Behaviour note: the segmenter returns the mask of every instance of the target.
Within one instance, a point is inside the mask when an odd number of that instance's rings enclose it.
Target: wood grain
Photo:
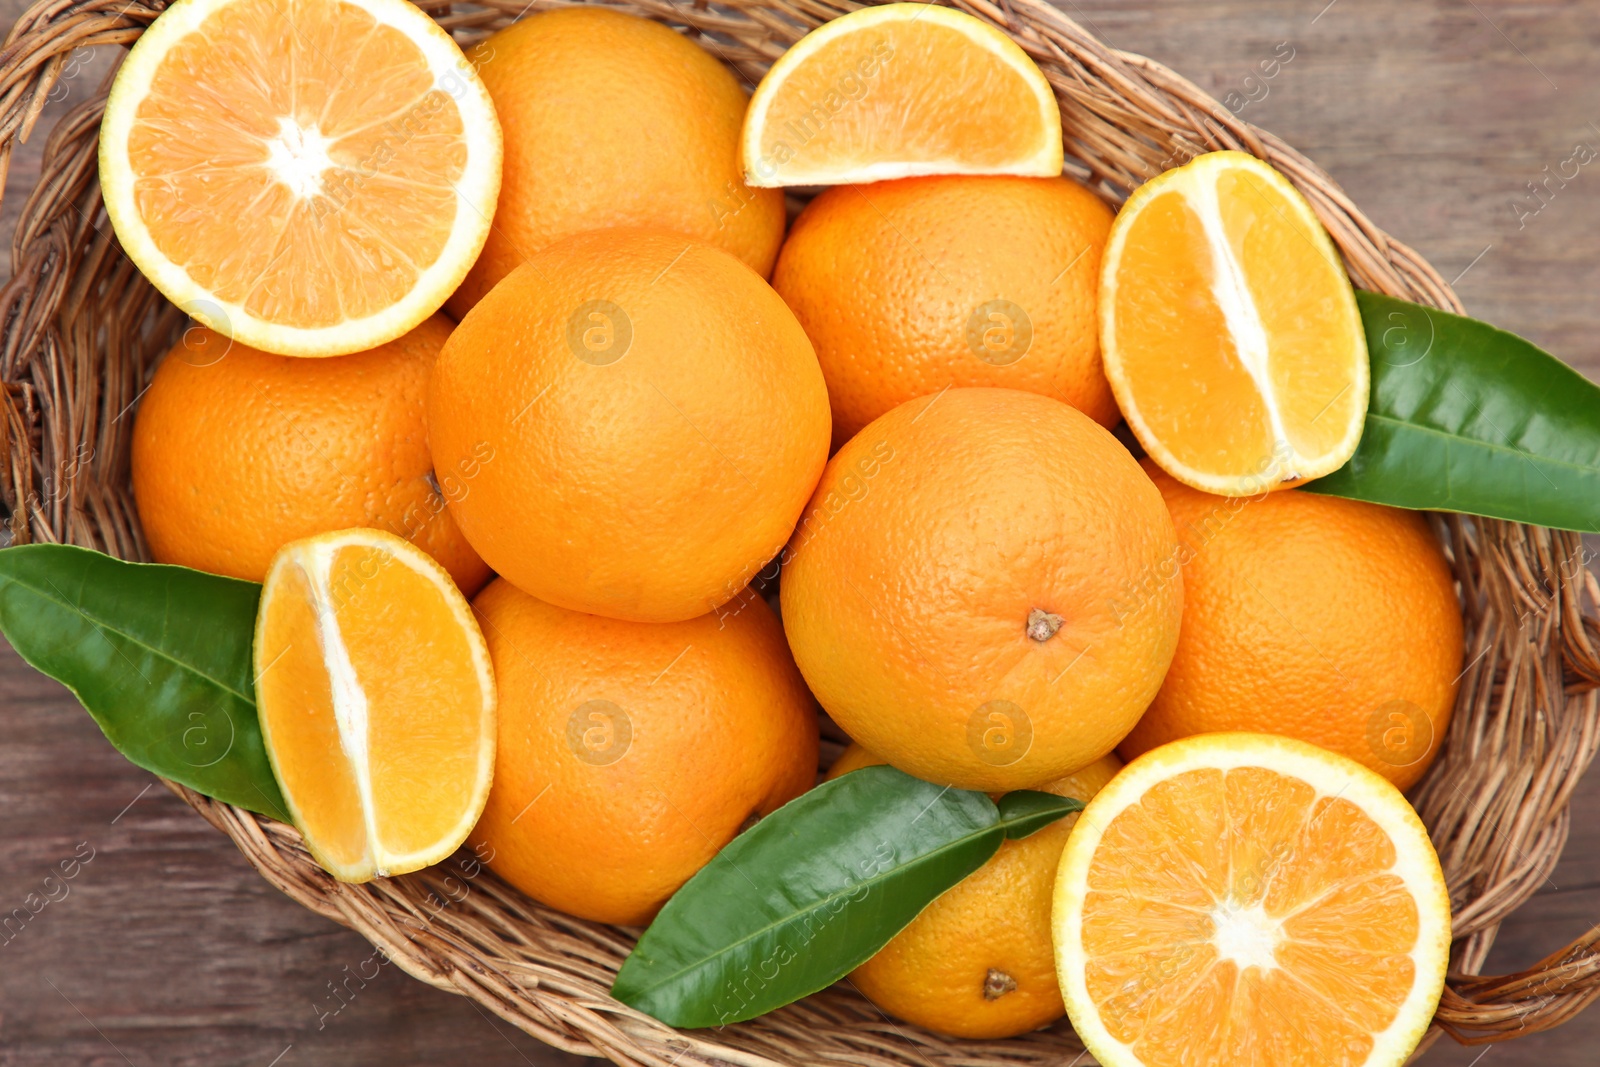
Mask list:
[[[119,758],[63,688],[38,676],[0,645],[0,916],[54,895],[37,913],[0,931],[0,1064],[278,1065],[396,1063],[553,1064],[578,1061],[541,1046],[469,1004],[374,963],[365,941],[298,908],[259,879],[230,845],[145,774]],[[1488,0],[1058,0],[1062,8],[1116,46],[1160,59],[1317,159],[1380,224],[1427,256],[1456,286],[1471,312],[1530,337],[1594,378],[1600,378],[1600,282],[1600,161],[1559,176],[1578,144],[1600,151],[1600,96],[1595,90],[1600,41],[1600,5]],[[1503,928],[1490,967],[1508,971],[1528,965],[1600,921],[1600,779],[1591,776],[1577,798],[1572,840],[1550,883]],[[1483,1050],[1439,1044],[1420,1061],[1428,1067],[1592,1065],[1600,1038],[1600,1009],[1559,1030]],[[6,234],[30,189],[50,115],[13,164],[0,214]],[[84,57],[50,112],[68,109],[105,75],[109,56]],[[25,4],[0,0],[0,19],[10,24]],[[45,882],[66,861],[75,876]],[[1275,77],[1265,78],[1261,63],[1277,58]]]

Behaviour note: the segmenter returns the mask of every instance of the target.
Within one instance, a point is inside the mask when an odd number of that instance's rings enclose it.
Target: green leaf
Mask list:
[[[179,567],[125,562],[97,552],[65,545],[27,545],[0,550],[0,630],[28,663],[71,689],[115,747],[136,765],[218,799],[286,822],[290,820],[264,749],[253,697],[252,642],[260,586]]]
[[[828,986],[871,957],[937,896],[988,861],[1006,837],[997,808],[985,794],[931,785],[886,766],[871,766],[846,774],[799,797],[737,837],[670,899],[621,968],[611,993],[617,998],[676,1027],[711,1027],[752,1018]]]
[[[1563,529],[1600,533],[1600,387],[1528,341],[1478,321],[1369,292],[1357,292],[1372,362],[1372,396],[1361,442],[1349,464],[1304,488],[1312,491],[1409,508],[1462,512]]]
[[[1084,804],[1081,800],[1033,790],[1019,790],[1003,795],[998,803],[1000,822],[1007,839],[1014,840],[1024,838],[1068,815],[1083,810]]]

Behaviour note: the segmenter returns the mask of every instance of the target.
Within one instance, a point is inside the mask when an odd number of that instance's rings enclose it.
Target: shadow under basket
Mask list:
[[[1559,1025],[1600,995],[1600,927],[1520,975],[1480,977],[1500,923],[1548,878],[1568,837],[1570,797],[1600,743],[1600,625],[1591,614],[1600,599],[1578,535],[1500,521],[1435,516],[1461,588],[1467,647],[1455,717],[1438,760],[1411,796],[1437,847],[1452,896],[1454,939],[1450,980],[1424,1047],[1444,1033],[1466,1043],[1497,1042]],[[336,882],[313,862],[295,829],[174,786],[176,792],[236,845],[264,877],[303,906],[361,933],[410,975],[467,997],[551,1046],[628,1065],[836,1063],[912,1067],[1090,1063],[1066,1021],[1022,1037],[985,1043],[950,1039],[889,1020],[845,983],[754,1021],[714,1031],[680,1032],[613,1000],[607,991],[637,932],[579,920],[540,906],[501,882],[468,851],[424,872],[357,885]],[[71,542],[135,560],[147,556],[129,488],[130,411],[157,360],[185,322],[122,254],[103,211],[96,175],[97,137],[108,81],[63,114],[48,134],[40,179],[23,207],[12,241],[12,278],[2,291],[4,341],[0,353],[0,504],[11,542]],[[1146,179],[1205,150],[1242,149],[1273,164],[1307,197],[1341,251],[1356,286],[1458,312],[1457,297],[1424,260],[1374,226],[1318,167],[1277,138],[1240,121],[1190,82],[1144,57],[1111,49],[1043,0],[959,0],[956,6],[1003,29],[1038,63],[1059,97],[1070,171],[1114,206]],[[118,57],[166,7],[164,0],[41,0],[13,26],[0,55],[0,171],[59,90],[104,47]],[[856,6],[839,0],[729,0],[711,4],[644,1],[614,6],[667,23],[706,46],[754,84],[776,57],[813,27]],[[454,4],[425,0],[419,4],[466,44],[547,3],[510,0]]]

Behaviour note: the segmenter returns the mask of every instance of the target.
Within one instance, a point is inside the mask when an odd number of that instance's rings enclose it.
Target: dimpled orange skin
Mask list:
[[[497,108],[505,138],[502,184],[493,227],[477,262],[446,307],[458,320],[521,261],[562,237],[588,230],[613,227],[661,227],[702,239],[730,251],[765,277],[770,272],[784,233],[785,211],[781,189],[752,189],[744,184],[737,149],[748,97],[733,74],[709,52],[659,23],[619,12],[583,7],[532,13],[467,52]]]
[[[1088,190],[1069,179],[941,175],[826,189],[800,213],[780,255],[772,280],[807,330],[818,352],[833,405],[836,447],[880,415],[906,400],[954,387],[996,386],[1044,394],[1073,405],[1107,428],[1121,419],[1100,359],[1096,302],[1101,253],[1111,224],[1112,211]],[[984,305],[1001,299],[1022,309],[1031,325],[1031,341],[1015,329],[1014,312]]]
[[[499,698],[495,783],[470,841],[498,874],[537,900],[580,918],[629,925],[645,925],[670,895],[754,817],[766,815],[812,786],[817,770],[818,731],[815,708],[788,654],[777,620],[758,596],[742,600],[738,610],[678,623],[647,626],[554,608],[497,579],[473,601],[495,669]]]
[[[263,581],[274,553],[286,543],[319,533],[370,526],[405,538],[438,561],[467,596],[482,586],[490,573],[447,512],[444,498],[461,487],[448,473],[433,474],[424,416],[426,386],[431,368],[451,330],[450,320],[436,314],[402,337],[363,353],[314,360],[262,353],[195,325],[161,362],[137,410],[132,447],[132,487],[153,559],[253,581]]]
[[[1056,400],[1009,389],[951,389],[937,396],[907,402],[871,424],[834,455],[791,541],[780,586],[784,627],[799,667],[820,703],[851,737],[906,772],[939,784],[994,791],[1033,787],[1071,773],[1113,750],[1155,695],[1176,644],[1183,599],[1181,579],[1163,565],[1176,553],[1175,534],[1159,494],[1123,446],[1086,416]],[[1027,632],[1032,613],[1059,618],[1059,629],[1037,640]]]
[[[1055,969],[1051,918],[1053,889],[1061,855],[1078,815],[1073,813],[1025,838],[1003,843],[994,858],[934,901],[879,952],[849,975],[852,983],[878,1007],[896,1018],[956,1037],[986,1039],[1009,1037],[1036,1029],[1066,1014]],[[1087,802],[1116,775],[1123,763],[1110,754],[1071,775],[1042,787],[1045,791]],[[853,769],[885,762],[858,745],[851,744],[829,770],[830,780]]]
[[[739,592],[783,546],[825,465],[830,428],[825,387],[809,342],[787,306],[759,276],[727,253],[673,233],[600,230],[560,241],[509,276],[457,327],[436,366],[430,390],[429,423],[434,459],[442,472],[491,454],[450,507],[466,535],[495,571],[533,595],[564,607],[641,622],[681,621],[715,609]]]
[[[1463,660],[1463,625],[1452,572],[1425,518],[1416,512],[1296,490],[1239,498],[1216,497],[1180,484],[1146,460],[1144,464],[1169,505],[1182,545],[1186,608],[1177,652],[1159,695],[1118,751],[1127,760],[1176,739],[1202,733],[1243,730],[1284,735],[1321,746],[1362,763],[1404,790],[1418,781],[1436,756],[1451,717]]]

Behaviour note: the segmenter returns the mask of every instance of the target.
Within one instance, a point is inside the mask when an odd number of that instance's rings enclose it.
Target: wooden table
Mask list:
[[[468,1063],[479,1065],[555,1064],[565,1059],[469,1004],[387,968],[342,1003],[331,991],[372,952],[357,936],[300,909],[261,880],[231,845],[143,772],[121,760],[63,688],[36,675],[0,644],[0,913],[20,904],[64,858],[90,855],[67,890],[0,947],[0,1064],[257,1065]],[[1280,134],[1322,163],[1380,225],[1420,249],[1456,286],[1472,312],[1530,337],[1596,378],[1600,370],[1600,167],[1587,167],[1542,203],[1528,191],[1584,144],[1600,149],[1600,100],[1593,57],[1600,56],[1600,4],[1469,0],[1059,0],[1063,8],[1116,46],[1164,60],[1218,96],[1239,92],[1245,117]],[[1520,969],[1600,921],[1600,777],[1580,792],[1567,857],[1540,893],[1503,927],[1490,967]],[[1599,1008],[1557,1031],[1482,1050],[1441,1043],[1422,1060],[1428,1067],[1593,1065],[1600,1040]],[[0,222],[8,235],[35,173],[45,125],[14,165]],[[99,83],[105,61],[91,59],[75,71],[57,113]],[[1258,80],[1261,60],[1293,54],[1271,80]],[[22,10],[21,0],[0,0],[6,24]]]

